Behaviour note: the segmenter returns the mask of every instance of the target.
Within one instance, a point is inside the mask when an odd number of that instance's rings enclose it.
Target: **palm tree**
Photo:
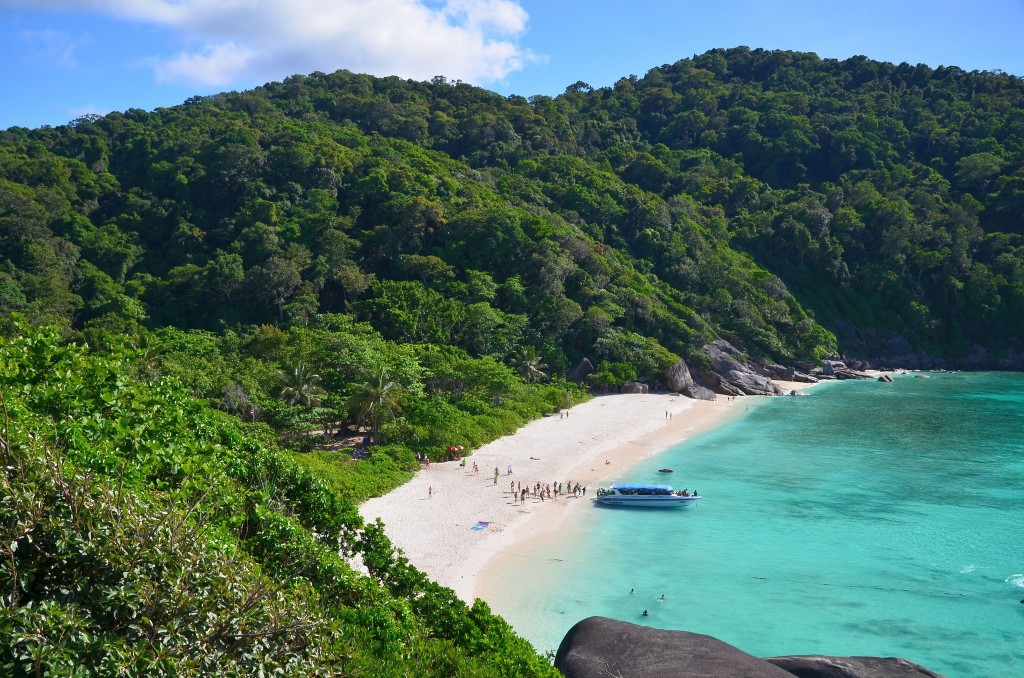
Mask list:
[[[310,408],[320,405],[320,397],[326,392],[318,385],[321,379],[320,375],[314,373],[300,361],[279,371],[284,383],[280,396],[288,405]]]
[[[548,376],[543,370],[546,366],[534,348],[528,346],[520,349],[512,359],[512,364],[523,379],[529,383],[535,383],[544,379]]]
[[[393,418],[401,408],[403,388],[398,382],[392,381],[384,368],[377,368],[369,381],[358,386],[358,391],[352,400],[354,407],[359,413],[359,423],[369,421],[373,437],[376,442],[380,442],[380,429],[384,418]]]

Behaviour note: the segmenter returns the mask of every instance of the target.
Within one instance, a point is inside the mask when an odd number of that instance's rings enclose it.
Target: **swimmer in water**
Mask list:
[[[647,610],[645,609],[642,614],[642,616],[646,617],[650,615],[649,614]]]

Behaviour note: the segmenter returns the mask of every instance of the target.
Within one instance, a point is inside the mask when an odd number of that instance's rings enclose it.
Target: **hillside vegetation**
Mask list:
[[[4,675],[205,675],[482,676],[557,675],[548,663],[479,600],[471,608],[406,564],[377,525],[364,525],[354,505],[251,429],[194,401],[170,378],[150,381],[138,373],[142,355],[124,349],[102,357],[61,341],[56,331],[34,330],[0,342],[0,459],[0,526],[4,556],[0,574],[0,666]],[[351,557],[365,564],[368,576],[352,569]]]
[[[859,57],[841,63],[801,53],[719,49],[597,90],[578,82],[559,97],[504,97],[440,78],[424,83],[340,73],[293,77],[249,92],[218,95],[150,113],[134,110],[41,130],[10,129],[0,137],[0,210],[3,218],[0,305],[37,316],[56,315],[80,330],[139,332],[143,326],[219,329],[243,324],[303,322],[318,312],[352,313],[395,341],[444,344],[503,360],[528,346],[557,374],[580,356],[622,363],[639,343],[651,359],[664,350],[685,357],[707,339],[722,336],[749,351],[782,360],[825,353],[837,347],[825,327],[899,331],[915,346],[939,355],[964,356],[975,346],[1020,350],[1023,89],[1016,76],[878,63]]]

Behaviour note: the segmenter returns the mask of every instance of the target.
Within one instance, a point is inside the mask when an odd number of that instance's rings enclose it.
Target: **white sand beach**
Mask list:
[[[558,529],[570,512],[590,505],[600,482],[618,476],[628,467],[680,441],[716,426],[752,402],[749,398],[697,401],[673,394],[603,395],[576,407],[563,416],[557,414],[527,424],[512,435],[501,438],[473,452],[463,468],[457,462],[435,463],[420,471],[413,480],[383,496],[361,504],[360,512],[369,522],[379,517],[385,523],[387,535],[412,563],[437,582],[454,590],[459,597],[470,604],[477,594],[477,576],[489,560],[510,551],[518,541],[532,539]],[[585,497],[574,498],[571,491],[552,500],[528,497],[522,505],[510,490],[510,482],[531,488],[538,482],[543,485],[572,482],[588,488]],[[807,384],[783,385],[787,388],[801,388]],[[474,461],[480,469],[477,475],[472,470]],[[489,523],[481,529],[470,529],[484,522]],[[494,468],[500,471],[495,485]]]

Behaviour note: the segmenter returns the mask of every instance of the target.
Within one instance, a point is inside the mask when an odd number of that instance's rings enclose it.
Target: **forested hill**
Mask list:
[[[919,351],[958,359],[971,354],[992,359],[1024,346],[1024,170],[1024,86],[1016,76],[882,63],[858,57],[840,63],[805,53],[737,49],[712,51],[597,90],[579,81],[558,97],[504,97],[441,77],[427,83],[340,73],[297,76],[247,92],[196,98],[177,107],[82,118],[65,127],[0,132],[0,309],[63,321],[95,342],[111,331],[139,334],[147,327],[210,328],[306,323],[318,313],[351,313],[394,341],[451,345],[508,363],[516,354],[536,355],[556,374],[583,356],[611,365],[628,364],[655,381],[675,356],[690,357],[706,341],[722,336],[750,353],[782,360],[819,357],[840,347],[871,353],[897,332]]]

